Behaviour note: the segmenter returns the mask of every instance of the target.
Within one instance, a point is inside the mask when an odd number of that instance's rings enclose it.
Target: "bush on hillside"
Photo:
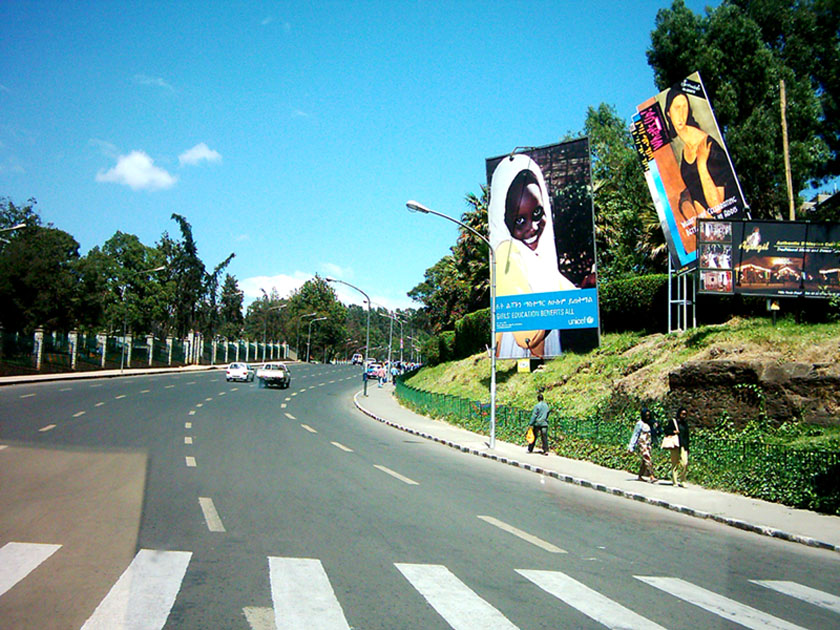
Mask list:
[[[599,301],[601,326],[603,332],[621,332],[631,330],[651,333],[667,331],[667,306],[668,274],[654,274],[599,283]]]
[[[490,309],[486,308],[469,314],[456,321],[455,330],[454,350],[456,359],[464,358],[484,351],[489,344],[491,327],[490,316]]]

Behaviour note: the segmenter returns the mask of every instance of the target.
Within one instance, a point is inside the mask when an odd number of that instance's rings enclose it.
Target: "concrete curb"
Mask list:
[[[217,364],[213,365],[185,366],[174,368],[127,368],[123,371],[115,370],[89,370],[78,372],[65,372],[9,376],[0,378],[0,386],[10,385],[40,383],[67,380],[83,380],[101,378],[113,378],[155,374],[170,374],[206,371],[226,368],[226,365]]]
[[[359,392],[354,395],[353,402],[357,409],[366,415],[386,425],[410,434],[427,439],[460,451],[547,476],[563,482],[652,505],[697,518],[710,520],[746,531],[762,535],[829,551],[840,552],[840,546],[804,536],[794,534],[770,527],[749,523],[741,520],[699,510],[660,499],[655,499],[636,493],[579,478],[506,457],[480,451],[397,423],[377,415],[363,406],[358,400]]]

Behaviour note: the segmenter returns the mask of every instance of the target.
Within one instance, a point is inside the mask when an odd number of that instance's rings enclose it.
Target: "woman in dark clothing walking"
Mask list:
[[[674,485],[684,488],[684,483],[686,476],[688,461],[688,457],[690,446],[690,435],[687,417],[687,411],[685,407],[680,407],[675,418],[665,426],[664,431],[665,436],[678,434],[679,440],[679,447],[670,449],[670,456],[671,460],[670,473]]]

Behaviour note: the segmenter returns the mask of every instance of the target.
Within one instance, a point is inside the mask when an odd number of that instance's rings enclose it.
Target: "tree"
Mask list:
[[[170,319],[176,335],[185,336],[192,330],[196,330],[199,323],[198,313],[205,291],[205,282],[206,270],[204,264],[198,256],[197,247],[192,234],[191,226],[183,216],[174,213],[170,216],[178,223],[182,236],[181,241],[175,241],[165,231],[157,247],[165,257],[169,277],[174,285],[169,310]]]
[[[610,279],[661,271],[667,263],[664,236],[643,175],[627,122],[618,116],[613,106],[602,103],[596,108],[588,108],[584,130],[589,139],[598,262],[598,274],[601,279]]]
[[[647,55],[659,89],[664,90],[696,70],[700,72],[724,135],[746,198],[755,217],[782,216],[787,201],[780,121],[780,78],[785,80],[787,98],[787,116],[793,185],[795,192],[840,174],[840,28],[840,13],[836,8],[836,0],[726,0],[703,16],[696,15],[680,0],[675,0],[671,8],[659,10]]]
[[[219,316],[220,320],[219,335],[226,339],[239,339],[244,322],[244,318],[242,313],[243,299],[243,295],[234,276],[226,274],[222,287],[219,305]]]
[[[59,229],[31,224],[19,230],[0,252],[0,322],[6,330],[30,333],[37,327],[53,330],[70,331],[75,325],[74,309],[78,287],[77,270],[79,245],[71,235]]]

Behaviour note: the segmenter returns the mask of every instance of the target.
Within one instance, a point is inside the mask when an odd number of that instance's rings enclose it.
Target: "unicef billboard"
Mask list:
[[[486,164],[490,192],[489,217],[490,241],[495,255],[497,354],[499,358],[544,358],[556,356],[567,350],[586,351],[599,346],[599,317],[588,138],[487,159]]]

